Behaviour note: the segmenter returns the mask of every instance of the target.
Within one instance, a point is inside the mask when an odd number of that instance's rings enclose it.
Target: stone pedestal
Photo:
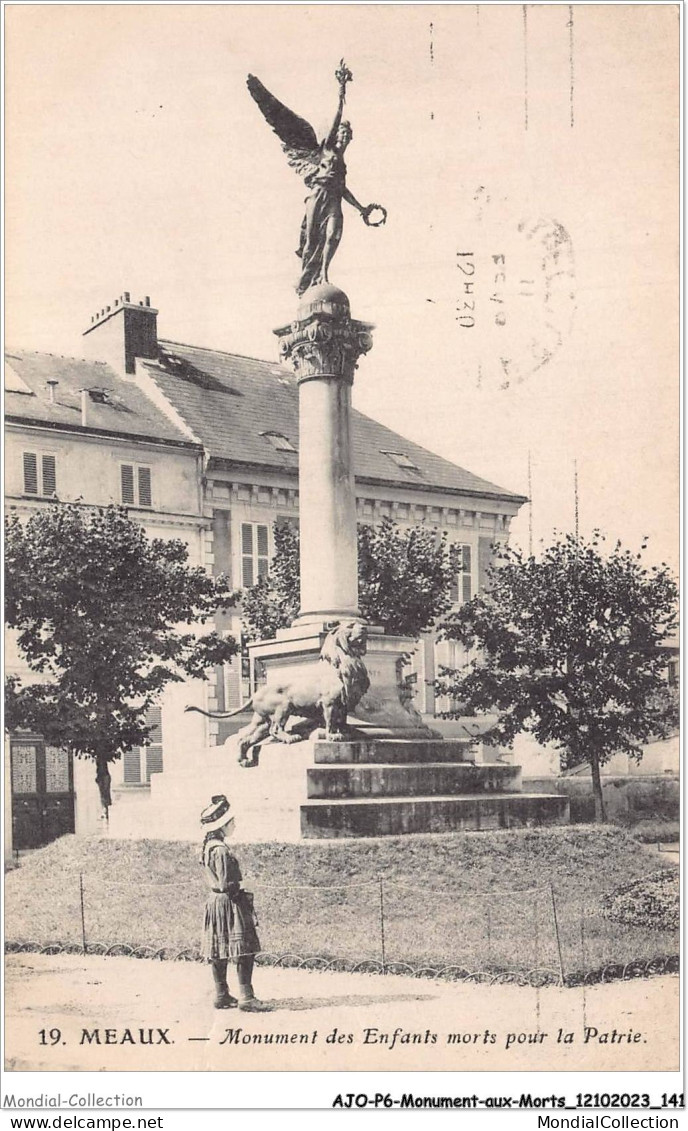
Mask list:
[[[428,738],[434,735],[404,695],[402,685],[404,656],[413,650],[415,642],[409,638],[386,635],[379,630],[369,629],[367,650],[364,660],[371,684],[370,688],[348,719],[348,725],[372,737]],[[252,685],[292,678],[319,661],[320,652],[331,623],[303,624],[297,621],[292,628],[283,630],[272,640],[257,642],[248,646],[252,675]]]
[[[401,739],[359,739],[343,742],[309,740],[292,745],[264,742],[258,768],[244,769],[238,763],[235,737],[224,746],[194,752],[186,773],[167,780],[164,774],[153,776],[146,837],[199,841],[198,815],[214,794],[223,793],[230,798],[236,818],[236,842],[295,842],[322,838],[363,837],[534,826],[568,823],[568,798],[551,794],[522,794],[520,767],[497,763],[475,764],[470,740]],[[122,829],[117,835],[142,835],[127,832]]]

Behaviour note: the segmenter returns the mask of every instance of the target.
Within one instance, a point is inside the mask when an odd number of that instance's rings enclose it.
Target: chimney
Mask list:
[[[151,308],[149,295],[139,303],[132,303],[130,292],[124,292],[113,303],[92,315],[89,325],[83,334],[85,355],[91,359],[107,362],[120,374],[135,374],[135,358],[158,358],[157,327],[157,309]]]
[[[46,382],[48,387],[49,393],[49,400],[51,404],[55,404],[55,390],[59,383],[57,379],[50,379]]]

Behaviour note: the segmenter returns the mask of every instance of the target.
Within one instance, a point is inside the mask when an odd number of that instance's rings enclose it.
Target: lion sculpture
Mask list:
[[[353,712],[371,684],[363,659],[367,646],[367,629],[362,623],[351,621],[341,624],[329,631],[323,643],[318,663],[290,679],[284,676],[259,688],[247,703],[230,712],[210,712],[191,706],[185,708],[216,719],[229,718],[253,707],[253,718],[237,735],[239,746],[239,764],[245,767],[257,766],[261,742],[269,736],[280,742],[290,744],[302,740],[324,721],[326,740],[339,741],[346,737],[346,720],[348,712]],[[287,721],[293,716],[312,722],[310,726],[299,725],[298,730],[286,731]]]

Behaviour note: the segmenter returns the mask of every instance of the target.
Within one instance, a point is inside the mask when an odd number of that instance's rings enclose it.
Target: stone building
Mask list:
[[[247,586],[269,570],[275,519],[298,521],[298,396],[295,378],[279,364],[157,338],[157,312],[148,299],[134,304],[127,292],[92,317],[81,342],[86,359],[16,351],[6,356],[6,507],[26,516],[52,498],[92,505],[119,501],[153,535],[184,538],[192,561],[229,576],[236,589]],[[457,604],[472,597],[483,584],[492,544],[507,539],[510,521],[525,500],[486,481],[423,448],[360,413],[352,413],[358,521],[372,524],[388,515],[402,526],[422,523],[447,532],[451,541],[462,546],[463,568],[454,585]],[[237,657],[203,684],[176,686],[164,693],[154,744],[125,757],[113,773],[116,809],[134,811],[146,798],[150,777],[196,749],[225,740],[219,723],[182,711],[188,702],[219,710],[237,707],[249,696],[248,673]],[[437,662],[452,663],[451,644],[439,645],[429,633],[420,643],[413,662],[417,677],[417,709],[432,716],[436,708],[432,686]],[[90,765],[77,764],[77,829],[96,828],[96,796]],[[13,775],[19,792],[39,783],[22,766],[32,758],[19,749],[34,748],[36,759],[45,758],[38,736],[13,737]],[[219,617],[219,630],[241,636],[240,610]],[[17,654],[8,657],[8,669],[22,671]]]

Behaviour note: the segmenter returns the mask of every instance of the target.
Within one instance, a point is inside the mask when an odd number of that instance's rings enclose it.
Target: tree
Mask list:
[[[274,554],[270,564],[269,577],[260,577],[255,585],[246,589],[242,595],[242,621],[249,640],[272,639],[278,629],[289,626],[298,614],[300,585],[299,560],[299,541],[298,530],[292,522],[277,520],[273,526]]]
[[[591,767],[597,820],[606,820],[599,768],[616,752],[623,752],[640,761],[644,741],[667,734],[676,722],[676,702],[667,684],[662,643],[677,626],[677,587],[666,566],[644,568],[641,553],[634,554],[617,543],[610,554],[603,552],[604,537],[597,531],[588,543],[571,535],[560,538],[536,560],[511,547],[501,547],[488,573],[487,589],[449,617],[441,627],[442,636],[479,651],[461,670],[442,669],[438,691],[461,703],[461,714],[498,712],[498,721],[483,739],[489,743],[511,745],[518,732],[530,731],[540,743],[552,743],[560,749],[563,769],[588,761]]]
[[[443,534],[422,525],[402,530],[391,518],[384,518],[378,526],[359,526],[358,531],[359,604],[362,615],[369,623],[381,625],[389,633],[414,637],[432,625],[451,605],[451,588],[459,569],[456,553]],[[249,639],[264,639],[273,636],[276,630],[291,624],[299,611],[299,540],[295,526],[277,521],[274,527],[275,552],[269,574],[243,594],[243,621]]]
[[[111,801],[109,765],[132,747],[146,744],[152,728],[145,723],[147,711],[168,683],[190,677],[204,679],[207,667],[225,662],[238,650],[236,642],[213,631],[200,636],[197,631],[182,632],[182,625],[205,624],[218,608],[228,608],[236,600],[225,577],[211,578],[203,568],[189,566],[187,546],[180,540],[149,539],[140,525],[130,520],[125,509],[114,506],[93,510],[74,504],[54,504],[22,524],[14,514],[5,523],[6,623],[18,632],[18,646],[30,670],[46,678],[23,686],[17,676],[6,679],[6,724],[9,729],[27,728],[43,735],[48,743],[94,760],[102,805],[107,813]]]

